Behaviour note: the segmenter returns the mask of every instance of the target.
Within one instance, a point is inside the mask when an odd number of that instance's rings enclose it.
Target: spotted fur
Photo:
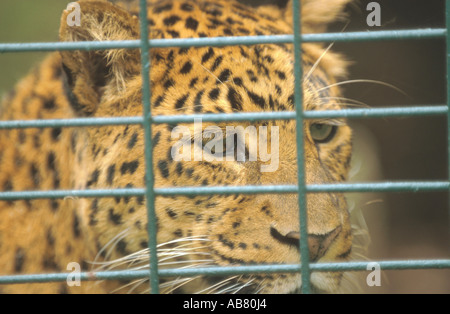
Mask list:
[[[84,271],[141,267],[148,267],[146,200],[142,197],[92,198],[67,198],[61,199],[0,201],[0,274],[17,274],[67,271],[69,262],[78,262]],[[297,196],[293,194],[260,195],[160,196],[156,198],[157,229],[161,267],[297,263],[300,258],[298,247],[299,221]],[[294,111],[293,47],[287,43],[245,46],[151,49],[151,99],[153,115],[279,111]],[[145,185],[144,134],[140,125],[2,130],[0,134],[0,191],[79,189],[139,188]],[[139,49],[101,51],[65,51],[52,54],[16,86],[0,107],[1,120],[51,119],[84,117],[142,116],[142,99]],[[149,0],[148,18],[151,38],[173,38],[284,34],[292,33],[291,5],[250,7],[237,1]],[[260,172],[262,160],[241,162],[173,161],[171,150],[176,141],[170,136],[176,125],[154,125],[152,132],[155,187],[297,184],[295,121],[251,122],[256,126],[279,126],[279,169],[274,172]],[[346,181],[351,157],[351,131],[343,120],[305,122],[305,174],[307,183],[333,183]],[[342,194],[321,193],[307,195],[310,256],[311,261],[346,261],[351,253],[352,238],[346,202]],[[69,12],[65,11],[61,17],[60,41],[110,40],[139,39],[138,10],[134,1],[87,1],[81,1],[81,27],[69,27],[65,21]],[[317,44],[303,44],[304,91],[304,107],[309,110],[341,109],[339,89],[334,85],[345,72],[345,63],[340,56]],[[238,292],[286,293],[298,291],[301,284],[300,274],[259,274],[221,278],[200,277],[161,280],[162,292]],[[69,287],[64,283],[33,284],[0,286],[2,292],[37,292],[60,293],[145,291],[149,285],[143,280],[127,284],[123,282],[82,283],[81,287]],[[304,32],[323,32],[327,23],[337,19],[348,0],[304,0],[302,15]],[[317,290],[334,291],[339,288],[342,273],[324,273],[312,274],[312,282]],[[315,142],[310,133],[311,123],[334,124],[337,132],[325,143]],[[248,126],[250,122],[217,123],[222,129],[227,125]],[[203,123],[204,128],[213,123]]]

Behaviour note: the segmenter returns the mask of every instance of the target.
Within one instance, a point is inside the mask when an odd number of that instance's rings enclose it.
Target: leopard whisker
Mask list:
[[[188,283],[194,280],[201,278],[201,276],[196,276],[192,277],[188,277],[186,278],[178,277],[175,279],[160,284],[160,288],[164,289],[169,288],[171,289],[167,290],[164,290],[164,293],[170,293]],[[192,260],[184,262],[188,263],[188,265],[181,267],[177,267],[180,269],[196,268],[208,266],[212,265],[213,260]]]
[[[200,247],[186,248],[176,248],[170,249],[158,250],[158,255],[163,256],[169,256],[174,254],[183,253],[187,253],[200,249],[208,248],[205,246],[198,246]]]
[[[202,246],[190,247],[188,246],[192,245],[196,243],[188,243],[190,244],[186,244],[177,246],[170,248],[165,249],[159,248],[157,248],[158,253],[162,254],[164,253],[176,251],[190,251],[205,248],[208,246]]]
[[[226,293],[235,294],[244,288],[250,285],[252,285],[255,278],[253,278],[253,276],[250,277],[248,281],[244,282],[244,283],[239,281],[243,278],[242,274],[236,281],[236,283],[230,286],[218,291],[217,294],[224,294]]]
[[[266,285],[265,283],[267,280],[267,278],[265,278],[258,284],[257,289],[257,290],[253,293],[258,294],[264,289],[265,289]]]
[[[131,294],[135,290],[141,285],[148,281],[147,277],[142,279],[138,279],[121,286],[115,289],[111,292],[113,294],[118,292],[130,286],[133,286],[128,290],[127,294]]]
[[[95,264],[105,250],[109,247],[110,247],[108,251],[105,254],[105,259],[109,259],[108,258],[112,253],[112,251],[120,240],[122,240],[126,236],[129,231],[129,227],[119,233],[115,236],[102,247],[99,251],[91,264]]]
[[[175,243],[182,242],[202,241],[210,242],[211,240],[207,238],[205,237],[207,236],[191,236],[189,237],[185,237],[176,239],[162,243],[157,245],[157,248],[160,248],[166,245],[171,245]]]
[[[101,265],[101,266],[96,269],[96,271],[117,269],[118,268],[124,268],[121,266],[125,266],[126,269],[133,270],[141,269],[143,267],[136,264],[139,263],[147,263],[148,265],[148,260],[137,261],[135,260],[123,260],[117,261],[119,260],[115,260],[113,261],[106,262],[102,263],[97,263]],[[132,268],[133,265],[137,265],[133,267]]]
[[[199,62],[197,61],[193,61],[199,65],[207,72],[219,82],[223,85],[225,86],[224,82],[223,82],[213,73],[203,65]]]
[[[216,293],[221,294],[227,293],[234,294],[238,293],[241,290],[249,286],[255,284],[252,282],[256,279],[251,276],[249,280],[243,283],[239,281],[242,279],[242,276],[240,276],[237,281],[237,283],[231,286],[221,290],[218,292]]]
[[[377,80],[365,79],[354,79],[352,80],[348,80],[328,85],[317,90],[316,92],[319,93],[324,90],[334,87],[339,86],[350,84],[359,83],[369,83],[376,84],[388,87],[408,97],[407,93],[392,84]]]
[[[228,283],[230,281],[235,279],[239,277],[240,276],[236,275],[225,279],[206,288],[196,292],[196,294],[211,294],[218,289],[222,287]]]
[[[236,294],[243,289],[255,284],[252,282],[256,279],[252,278],[251,280],[241,285],[242,286],[238,288],[233,292],[232,293],[232,294]]]
[[[187,284],[201,277],[199,276],[194,276],[196,277],[191,277],[179,278],[166,282],[160,285],[160,288],[162,288],[164,293],[169,294]],[[163,290],[167,288],[170,288],[166,290]]]
[[[344,105],[347,107],[363,107],[367,108],[371,107],[369,105],[365,103],[351,98],[341,97],[334,97],[329,96],[325,97],[320,97],[319,100],[335,100],[340,102],[338,103]]]
[[[217,291],[216,294],[222,294],[229,293],[229,292],[234,290],[236,288],[240,286],[240,283],[236,283],[234,284],[229,286],[224,288],[224,289]]]
[[[114,265],[131,264],[138,262],[136,261],[144,260],[148,261],[148,254],[141,252],[146,250],[145,249],[140,251],[132,253],[128,255],[118,258],[114,260],[106,261],[96,261],[90,262],[90,264],[97,265],[101,265],[100,269],[107,268],[105,267],[110,266],[109,269],[118,267]]]
[[[177,267],[180,268],[189,268],[194,267],[190,264],[194,261],[190,260],[186,260],[184,261],[178,261],[163,263],[158,263],[159,266],[167,266],[184,264],[188,263],[189,265],[182,267]],[[193,262],[198,262],[211,263],[215,261],[210,259],[209,259],[206,259],[202,260],[196,260]],[[196,268],[199,265],[195,265]]]
[[[324,50],[320,57],[319,57],[311,68],[305,76],[304,75],[303,82],[304,82],[309,79],[309,78],[318,66],[320,63],[320,62],[326,54],[332,47],[334,44],[334,42],[333,42]]]
[[[160,258],[158,259],[159,263],[174,259],[185,256],[194,255],[199,255],[210,256],[210,254],[209,253],[197,252],[193,251],[195,252],[181,253],[172,253],[168,256],[163,258]]]
[[[111,269],[118,268],[125,265],[128,266],[125,268],[136,270],[141,269],[148,268],[148,259],[149,261],[148,249],[142,251],[130,254],[124,257],[119,258],[115,260],[102,262],[98,262],[92,263],[96,265],[101,265],[97,270],[106,269]],[[192,260],[178,261],[170,261],[170,260],[181,257],[185,256],[194,255],[198,255],[209,256],[209,253],[201,252],[197,252],[193,250],[198,249],[193,247],[192,252],[176,252],[176,251],[166,254],[166,257],[162,258],[159,258],[158,263],[160,265],[172,265],[186,263],[192,263]],[[204,261],[210,262],[213,260],[204,259],[196,261],[206,262]],[[139,263],[144,263],[144,266],[138,265]],[[138,266],[132,268],[133,264]]]
[[[174,258],[191,254],[202,255],[208,255],[208,253],[202,252],[193,252],[200,249],[207,248],[204,246],[198,246],[190,248],[188,246],[193,244],[191,240],[202,241],[210,241],[201,237],[187,237],[189,238],[184,238],[166,242],[161,244],[157,246],[158,250],[158,255],[165,256],[165,258],[159,260],[164,261]],[[141,261],[148,262],[149,254],[149,249],[142,249],[142,250],[135,252],[123,257],[110,261],[98,262],[97,259],[90,263],[96,265],[102,265],[101,269],[109,266],[109,268],[116,268],[125,264],[132,265]],[[99,253],[99,254],[110,245],[115,241],[117,242],[124,237],[124,234],[119,234],[106,245]],[[170,244],[180,243],[178,242],[191,242],[185,244],[179,245],[173,248],[165,249],[160,248]]]

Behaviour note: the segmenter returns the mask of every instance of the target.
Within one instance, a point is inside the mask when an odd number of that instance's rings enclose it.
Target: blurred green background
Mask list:
[[[445,41],[441,39],[428,40],[351,43],[336,43],[333,49],[341,52],[352,62],[349,79],[362,79],[379,80],[396,86],[406,92],[406,96],[383,86],[371,84],[351,84],[345,86],[345,96],[365,103],[371,107],[446,104],[445,59]],[[351,120],[355,133],[354,181],[447,180],[447,123],[444,116],[415,118]],[[448,193],[397,193],[375,194],[350,194],[352,206],[363,211],[371,236],[371,244],[368,260],[382,260],[450,258]],[[56,0],[0,0],[0,42],[32,42],[57,41],[60,15],[70,1]],[[444,0],[379,0],[382,11],[382,27],[368,27],[366,23],[366,5],[371,0],[359,0],[347,8],[350,24],[338,23],[330,29],[339,33],[345,26],[347,31],[372,31],[392,29],[423,28],[445,28],[444,9]],[[381,287],[367,288],[366,293],[450,293],[450,271],[424,270],[408,271],[385,271]],[[44,57],[46,53],[0,53],[0,96],[12,88],[16,82]]]
[[[40,0],[36,1],[26,0],[0,0],[0,42],[16,43],[17,42],[32,42],[57,41],[61,13],[67,6],[70,1],[60,0]],[[8,53],[0,54],[0,97],[6,92],[12,88],[16,82],[46,55],[46,53],[26,52],[28,53]]]

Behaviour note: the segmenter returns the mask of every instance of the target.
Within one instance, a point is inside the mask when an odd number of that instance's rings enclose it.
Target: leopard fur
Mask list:
[[[0,201],[0,275],[65,272],[69,263],[78,262],[83,271],[148,267],[148,244],[146,198],[139,196],[44,199]],[[187,266],[191,267],[298,263],[299,206],[296,194],[265,194],[257,195],[157,196],[155,203],[161,267]],[[278,111],[294,111],[293,47],[289,44],[261,44],[246,46],[150,49],[150,71],[152,115]],[[144,133],[140,124],[123,126],[12,129],[0,131],[0,191],[136,188],[145,187]],[[142,116],[141,64],[139,49],[116,49],[103,51],[64,51],[52,53],[5,98],[0,108],[0,120],[54,119],[84,117]],[[177,139],[170,136],[176,125],[160,124],[152,126],[153,166],[155,187],[297,184],[296,125],[294,120],[274,121],[217,123],[220,129],[230,125],[279,127],[279,167],[274,172],[260,172],[263,160],[241,162],[197,161],[176,161],[170,153]],[[254,8],[236,1],[149,0],[148,18],[152,39],[289,34],[293,32],[291,3],[285,6],[267,5]],[[304,129],[305,183],[335,183],[347,180],[351,156],[351,131],[344,120],[306,121]],[[352,236],[346,200],[339,192],[307,195],[307,205],[310,260],[320,262],[348,260],[351,254]],[[66,22],[69,11],[64,11],[61,20],[60,41],[70,41],[139,39],[138,7],[133,1],[86,1],[79,1],[81,9],[81,26],[69,26]],[[346,63],[341,56],[325,49],[322,45],[310,43],[302,45],[304,77],[303,82],[304,110],[340,109],[340,90],[334,85],[345,73]],[[301,275],[290,274],[259,274],[221,278],[197,277],[182,283],[169,279],[161,280],[161,292],[233,292],[225,287],[238,287],[240,292],[281,293],[298,292],[301,286]],[[104,293],[148,290],[148,280],[139,285],[128,285],[122,282],[82,282],[81,287],[70,287],[65,283],[20,284],[0,286],[2,293]],[[327,24],[338,19],[348,0],[303,0],[302,5],[302,25],[304,33],[324,31]],[[333,292],[339,289],[342,274],[337,272],[314,272],[311,278],[313,286],[319,291]],[[336,132],[325,142],[316,141],[311,134],[312,124],[331,125]],[[178,124],[191,129],[193,124]],[[214,123],[203,123],[204,129]]]

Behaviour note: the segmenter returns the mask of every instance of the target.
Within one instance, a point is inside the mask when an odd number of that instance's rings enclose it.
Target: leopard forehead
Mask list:
[[[151,50],[151,71],[152,109],[154,114],[171,114],[232,112],[247,111],[286,111],[294,109],[294,88],[295,78],[293,72],[294,61],[292,44],[267,44],[243,46],[167,48]],[[278,35],[292,33],[292,25],[284,18],[281,9],[273,10],[272,16],[262,9],[256,10],[234,1],[215,1],[209,2],[187,1],[158,1],[149,10],[149,21],[151,37],[155,39],[220,37],[229,36]],[[338,102],[329,100],[330,94],[336,94],[337,90],[332,85],[338,77],[345,73],[345,62],[337,55],[329,51],[325,53],[321,45],[305,44],[302,49],[303,73],[304,103],[305,109],[314,109],[318,106],[336,108]],[[120,83],[126,87],[127,93],[118,95],[116,90],[106,91],[103,99],[107,104],[99,109],[97,115],[115,115],[124,110],[130,110],[130,104],[134,102],[136,114],[141,112],[140,97],[141,79],[138,75]],[[135,59],[137,66],[141,60]],[[131,14],[139,14],[131,10]]]

